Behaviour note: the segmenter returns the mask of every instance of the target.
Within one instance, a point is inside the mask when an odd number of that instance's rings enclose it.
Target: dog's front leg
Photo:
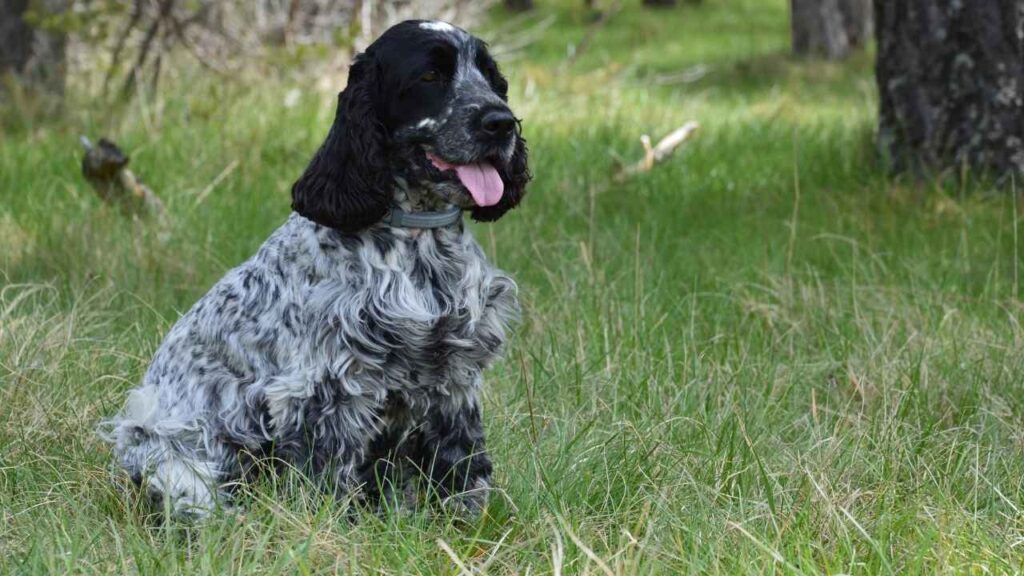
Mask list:
[[[459,512],[474,515],[480,512],[486,504],[489,492],[492,466],[485,449],[479,394],[474,393],[467,396],[455,395],[442,397],[435,403],[423,422],[420,439],[421,466],[444,505],[453,507]]]
[[[360,483],[359,472],[363,468],[370,442],[378,426],[380,403],[373,395],[355,395],[344,392],[334,381],[327,380],[313,387],[313,396],[304,398],[302,403],[293,402],[287,410],[278,410],[282,417],[277,422],[299,422],[297,426],[278,426],[278,436],[274,448],[275,456],[305,472],[327,493],[340,500],[345,500]]]

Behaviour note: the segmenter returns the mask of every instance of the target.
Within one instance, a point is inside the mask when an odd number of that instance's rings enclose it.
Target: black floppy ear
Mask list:
[[[372,56],[362,54],[357,57],[349,73],[348,85],[340,95],[335,120],[324,142],[292,189],[292,208],[301,215],[319,224],[350,233],[363,229],[380,220],[387,212],[390,192],[393,186],[387,155],[387,133],[378,116],[376,105],[379,89],[378,66]]]
[[[472,218],[477,221],[486,222],[494,221],[500,218],[508,211],[517,206],[525,195],[527,185],[532,178],[528,164],[528,151],[525,140],[517,133],[513,156],[507,166],[498,170],[500,176],[504,184],[504,191],[501,199],[496,205],[485,207],[475,207],[472,211]]]
[[[492,89],[502,100],[507,102],[508,96],[508,83],[492,56],[488,52],[486,42],[478,41],[476,56],[476,64],[478,68],[487,80]]]

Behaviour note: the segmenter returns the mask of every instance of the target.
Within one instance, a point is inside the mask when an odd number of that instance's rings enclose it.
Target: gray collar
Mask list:
[[[462,216],[462,209],[454,206],[442,211],[407,212],[394,205],[382,221],[395,227],[427,229],[446,227],[459,221]]]

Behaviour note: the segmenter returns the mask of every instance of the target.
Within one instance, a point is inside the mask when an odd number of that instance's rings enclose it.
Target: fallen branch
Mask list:
[[[85,136],[81,136],[80,141],[85,151],[82,163],[82,171],[87,180],[104,202],[116,206],[126,215],[153,216],[161,219],[166,215],[163,204],[153,191],[144,184],[126,167],[130,159],[112,142],[102,137],[95,147]]]
[[[635,163],[622,168],[612,177],[616,183],[621,183],[633,175],[650,171],[653,167],[671,157],[675,150],[694,135],[700,127],[696,121],[689,121],[661,139],[656,145],[652,146],[650,136],[645,134],[640,138],[645,150],[644,157]]]

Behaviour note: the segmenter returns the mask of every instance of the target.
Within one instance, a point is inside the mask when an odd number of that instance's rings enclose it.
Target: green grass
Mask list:
[[[109,481],[109,452],[93,433],[98,420],[117,411],[170,324],[231,266],[249,256],[288,213],[288,190],[330,123],[333,98],[307,90],[294,109],[281,104],[293,82],[272,80],[241,86],[186,71],[160,95],[108,113],[86,104],[69,106],[62,121],[40,122],[0,140],[0,573],[459,573],[451,554],[468,569],[497,574],[590,573],[1006,573],[1024,570],[1024,333],[1016,204],[1012,196],[975,185],[920,186],[887,178],[875,158],[872,137],[876,106],[869,54],[839,65],[788,59],[785,2],[707,0],[704,5],[648,14],[628,1],[575,64],[564,65],[567,46],[583,37],[588,20],[577,2],[566,2],[517,24],[499,13],[486,25],[499,45],[515,37],[506,31],[556,14],[545,37],[507,59],[514,107],[525,119],[536,178],[525,204],[498,224],[473,226],[487,252],[519,281],[526,315],[506,359],[488,374],[486,421],[499,489],[484,519],[466,524],[422,514],[363,515],[354,525],[295,476],[266,479],[245,490],[243,514],[218,517],[198,529],[150,522]],[[165,199],[171,218],[164,232],[129,221],[101,205],[78,174],[77,134],[111,135],[133,154],[133,167]],[[699,137],[668,163],[623,185],[607,186],[614,160],[638,158],[640,134],[661,135],[691,118],[703,123]],[[670,79],[699,65],[705,76],[687,82]]]

